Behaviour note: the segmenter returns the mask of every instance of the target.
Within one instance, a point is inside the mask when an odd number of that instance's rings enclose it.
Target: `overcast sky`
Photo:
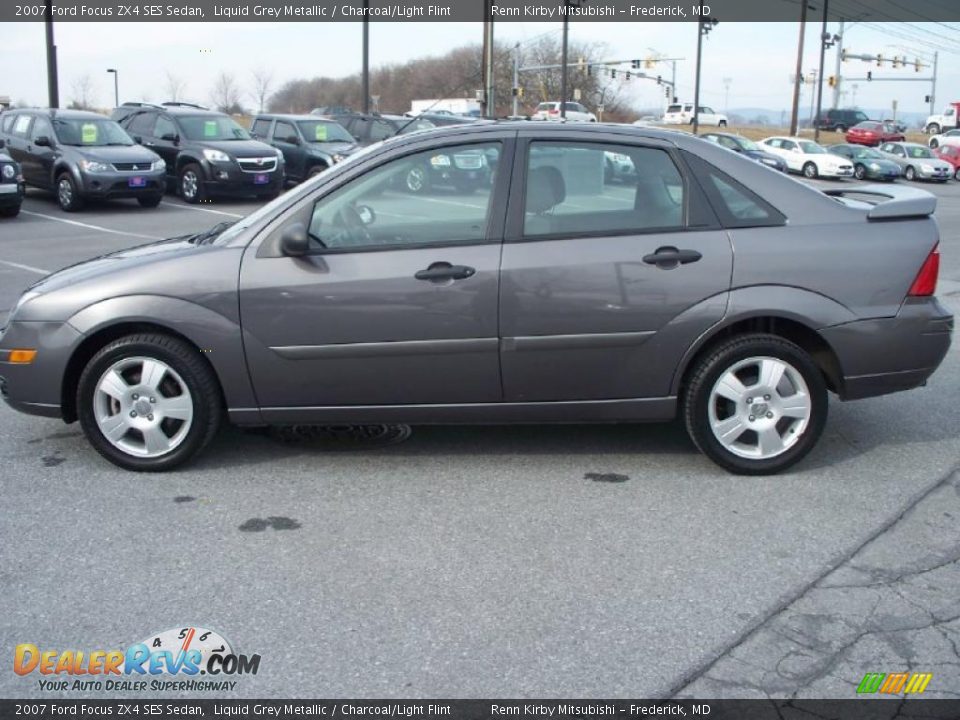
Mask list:
[[[120,99],[164,100],[164,72],[168,70],[187,79],[186,97],[203,102],[209,101],[214,77],[223,69],[232,72],[245,89],[251,89],[251,70],[261,65],[273,69],[278,87],[284,80],[322,75],[340,76],[359,71],[361,60],[361,27],[359,23],[57,23],[55,36],[59,51],[61,103],[72,99],[77,78],[89,73],[94,82],[93,100],[102,108],[113,105],[113,79],[105,71],[108,66],[120,69]],[[792,89],[789,80],[795,69],[798,24],[721,23],[705,41],[703,72],[703,103],[723,111],[726,101],[724,79],[729,79],[729,107],[785,108],[790,106]],[[571,37],[580,41],[607,43],[608,58],[644,57],[651,47],[664,54],[685,59],[678,67],[679,96],[692,100],[697,32],[693,24],[571,22]],[[0,23],[0,94],[38,106],[46,103],[44,27],[42,23]],[[375,23],[371,23],[371,65],[375,66],[443,52],[454,47],[482,40],[480,23]],[[888,108],[896,98],[902,111],[925,112],[924,97],[929,91],[928,82],[858,82],[855,104],[865,108]],[[916,45],[896,36],[902,32],[898,24],[888,24],[884,33],[862,25],[847,28],[845,45],[854,52],[915,55]],[[960,99],[960,71],[956,54],[941,54],[937,105]],[[497,42],[522,42],[549,32],[560,33],[561,23],[510,23],[497,25]],[[879,68],[859,61],[846,63],[844,74],[912,78],[929,75],[929,70]],[[658,106],[661,97],[654,82],[631,81],[630,93],[638,106]],[[817,68],[819,24],[808,27],[803,72]],[[827,76],[833,73],[835,52],[827,51]],[[808,114],[811,96],[805,89],[801,117]],[[825,106],[829,106],[830,90],[824,87]],[[853,104],[851,95],[842,104]],[[244,102],[253,106],[251,95]]]

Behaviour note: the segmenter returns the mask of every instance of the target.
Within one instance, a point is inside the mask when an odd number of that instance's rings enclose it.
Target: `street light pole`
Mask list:
[[[791,116],[790,135],[794,136],[798,134],[799,116],[800,86],[803,81],[803,73],[802,68],[805,32],[805,27],[807,20],[807,10],[808,4],[807,0],[801,0],[801,11],[800,26],[797,55]]]
[[[58,78],[56,45],[54,43],[52,8],[52,0],[46,0],[45,22],[46,44],[46,56],[48,91],[48,104],[50,108],[59,108]]]
[[[369,114],[370,110],[369,60],[369,0],[364,0],[364,13],[362,27],[362,109],[364,114]]]
[[[821,45],[818,82],[816,106],[815,114],[813,119],[814,129],[814,139],[818,143],[820,134],[820,117],[822,110],[823,78],[825,70],[825,56],[826,50],[841,40],[840,35],[831,35],[827,30],[829,0],[824,0],[823,16],[821,38]],[[839,80],[839,76],[834,77],[835,87]]]
[[[565,120],[566,116],[567,80],[568,46],[569,18],[564,13],[563,23],[561,61],[561,82],[560,105],[560,111],[561,119]],[[564,10],[568,7],[567,0],[564,0]]]
[[[718,20],[714,18],[702,16],[704,2],[700,1],[700,19],[698,22],[698,37],[695,76],[695,84],[693,110],[693,133],[697,135],[699,127],[699,118],[701,74],[702,42],[704,37],[718,24]],[[673,93],[677,92],[674,86]]]
[[[106,72],[113,74],[114,78],[115,92],[115,107],[119,107],[118,77],[118,70],[114,68],[108,68]]]

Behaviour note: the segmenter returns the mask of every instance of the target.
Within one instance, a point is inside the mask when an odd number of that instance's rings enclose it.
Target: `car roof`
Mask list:
[[[51,109],[36,109],[18,110],[15,112],[24,112],[30,114],[41,115],[51,117],[55,117],[67,120],[80,119],[111,119],[106,116],[96,112],[79,110],[68,110],[49,108]]]
[[[270,113],[262,113],[254,116],[252,120],[287,120],[291,121],[308,120],[312,122],[322,122],[337,123],[333,117],[329,117],[325,115],[316,114]]]

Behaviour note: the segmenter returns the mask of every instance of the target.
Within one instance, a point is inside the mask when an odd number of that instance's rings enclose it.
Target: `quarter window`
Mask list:
[[[614,144],[533,142],[530,147],[528,159],[523,234],[527,236],[622,234],[659,229],[678,229],[684,226],[685,186],[681,175],[669,154],[662,149]]]
[[[351,181],[316,202],[309,217],[308,233],[317,251],[348,251],[444,244],[464,244],[486,242],[491,193],[500,154],[499,142],[438,148],[393,160]]]
[[[267,138],[271,120],[259,119],[253,123],[251,130],[252,134],[256,135],[261,138]]]
[[[158,138],[162,138],[166,135],[177,135],[178,133],[175,123],[169,118],[162,116],[158,116],[156,122],[154,130],[154,136]]]
[[[275,126],[273,137],[274,141],[289,143],[291,139],[295,139],[297,136],[296,128],[290,123],[278,121]]]
[[[32,119],[31,115],[18,115],[13,130],[13,134],[22,136],[26,136],[29,127]]]

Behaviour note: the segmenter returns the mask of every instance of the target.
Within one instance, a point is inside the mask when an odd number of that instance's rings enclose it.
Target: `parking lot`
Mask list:
[[[99,457],[72,424],[21,415],[0,404],[0,456],[4,461],[0,537],[0,633],[7,648],[23,642],[56,649],[124,647],[159,631],[191,624],[217,630],[240,652],[263,656],[258,675],[241,677],[229,697],[600,697],[807,695],[849,697],[865,671],[925,670],[936,674],[926,695],[947,697],[957,688],[960,636],[956,513],[960,511],[960,362],[954,349],[925,389],[852,403],[833,402],[820,446],[792,472],[774,477],[737,477],[723,472],[696,451],[680,424],[656,425],[413,428],[411,435],[388,429],[366,442],[320,434],[297,437],[227,427],[195,464],[163,476],[123,472]],[[122,200],[67,215],[48,195],[31,189],[18,219],[0,221],[0,325],[22,289],[46,273],[110,251],[207,228],[253,211],[256,203],[230,200],[190,207],[169,194],[155,210]],[[942,255],[939,296],[954,313],[960,312],[960,182],[926,188],[937,195]],[[0,694],[9,697],[46,696],[36,682],[0,673]],[[830,579],[834,615],[815,608]],[[919,620],[900,624],[908,605]],[[828,188],[856,182],[816,182]]]

